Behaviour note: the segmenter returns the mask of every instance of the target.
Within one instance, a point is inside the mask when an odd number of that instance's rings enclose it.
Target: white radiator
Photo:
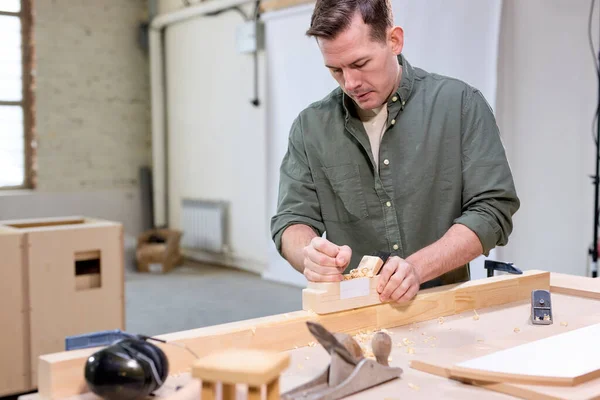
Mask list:
[[[228,244],[226,228],[227,224],[227,204],[223,202],[219,202],[195,199],[183,199],[181,211],[181,228],[183,232],[181,246],[186,249],[207,251],[217,253],[221,253],[225,252]]]

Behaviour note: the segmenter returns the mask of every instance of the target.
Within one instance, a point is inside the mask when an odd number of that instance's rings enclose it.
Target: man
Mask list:
[[[326,66],[340,87],[301,112],[291,127],[288,150],[282,162],[278,210],[271,223],[273,239],[280,254],[310,281],[341,281],[343,273],[357,265],[363,255],[379,251],[393,253],[381,270],[378,285],[381,301],[409,301],[421,288],[464,281],[470,278],[468,263],[498,245],[505,245],[512,230],[512,217],[520,205],[494,117],[481,92],[459,80],[433,74],[412,66],[402,54],[404,30],[394,25],[390,0],[317,0],[307,35],[316,38]]]

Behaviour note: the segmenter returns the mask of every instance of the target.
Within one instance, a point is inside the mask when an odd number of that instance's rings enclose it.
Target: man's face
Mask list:
[[[361,109],[369,110],[381,106],[395,89],[398,82],[399,67],[396,56],[401,52],[403,41],[402,30],[397,27],[389,34],[385,43],[373,40],[371,36],[371,27],[364,23],[360,14],[356,13],[349,28],[331,40],[319,38],[318,43],[326,65],[344,92],[352,98]]]

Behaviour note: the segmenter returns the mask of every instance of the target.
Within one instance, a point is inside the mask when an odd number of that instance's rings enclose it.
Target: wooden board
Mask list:
[[[27,270],[24,266],[23,235],[15,229],[0,227],[0,296],[2,311],[0,315],[0,325],[2,329],[2,340],[0,340],[0,396],[29,391],[33,388],[30,373],[29,336],[28,304],[27,275]]]
[[[260,318],[158,336],[158,338],[188,346],[200,357],[232,347],[238,347],[280,351],[284,351],[304,346],[315,341],[306,326],[306,321],[317,321],[333,332],[356,333],[360,331],[395,327],[451,315],[473,309],[505,304],[513,301],[528,300],[533,289],[549,289],[550,273],[542,271],[529,271],[522,275],[506,275],[421,291],[411,302],[401,305],[389,303],[324,315],[303,311]],[[38,380],[40,393],[47,398],[61,398],[83,393],[86,389],[82,374],[84,364],[88,356],[99,349],[82,350],[43,355],[39,358],[40,376]],[[189,372],[193,359],[188,351],[179,347],[160,343],[161,347],[169,359],[172,373]]]
[[[443,375],[444,367],[435,367],[442,371],[438,375],[411,368],[410,364],[423,359],[437,363],[446,361],[446,355],[459,348],[474,345],[472,357],[488,353],[504,346],[518,345],[542,337],[546,337],[586,326],[600,320],[600,301],[559,294],[553,297],[556,317],[569,322],[568,326],[555,325],[547,326],[531,326],[527,318],[530,311],[529,300],[477,310],[478,319],[473,319],[475,312],[471,310],[441,319],[434,319],[388,329],[393,341],[390,365],[404,370],[401,378],[357,394],[349,396],[347,400],[396,399],[426,400],[442,398],[468,400],[505,400],[517,397],[533,399],[572,399],[577,400],[597,398],[600,393],[600,381],[594,381],[571,387],[556,387],[478,382],[480,386],[464,384],[454,379],[448,379]],[[280,379],[282,392],[288,390],[313,378],[327,366],[329,357],[319,344],[288,350],[291,360],[289,368],[284,371]],[[167,382],[170,388],[161,388],[155,400],[170,399],[169,395],[176,394],[173,383],[176,379],[179,385],[188,385],[189,374],[172,375]],[[98,400],[95,396],[84,394],[63,400]],[[190,398],[198,399],[198,388],[195,396]],[[515,327],[521,330],[517,333],[513,332]]]
[[[563,387],[551,385],[535,385],[503,382],[503,383],[492,382],[471,377],[460,377],[455,374],[454,366],[462,362],[535,341],[600,323],[600,301],[593,299],[553,293],[553,311],[555,322],[551,325],[532,325],[529,319],[530,302],[525,301],[520,305],[508,307],[496,307],[479,312],[479,318],[476,322],[470,317],[457,323],[451,323],[447,320],[445,325],[457,334],[467,335],[469,339],[447,342],[443,352],[426,354],[411,361],[410,367],[417,370],[525,399],[583,399],[600,398],[600,381],[596,379],[573,387]],[[554,362],[569,362],[570,358],[563,359]],[[440,338],[439,348],[443,342]]]
[[[506,382],[560,386],[574,386],[593,379],[600,377],[600,347],[592,345],[600,335],[600,323],[513,347],[459,363],[452,367],[450,372],[452,376],[499,383]]]

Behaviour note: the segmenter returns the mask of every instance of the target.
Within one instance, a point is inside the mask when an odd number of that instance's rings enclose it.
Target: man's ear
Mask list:
[[[402,28],[398,26],[394,26],[389,32],[389,38],[388,42],[394,54],[398,55],[402,52],[404,40],[404,33]]]

